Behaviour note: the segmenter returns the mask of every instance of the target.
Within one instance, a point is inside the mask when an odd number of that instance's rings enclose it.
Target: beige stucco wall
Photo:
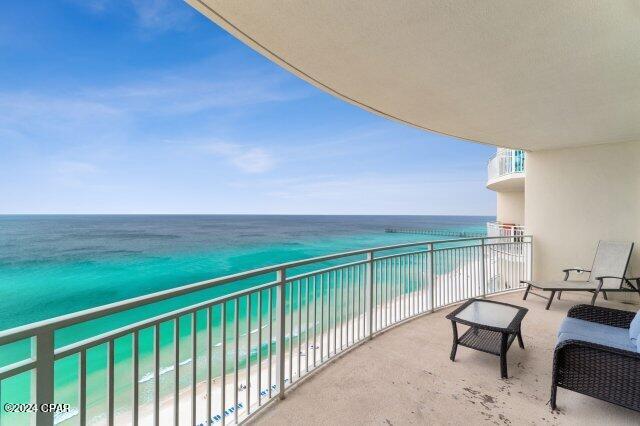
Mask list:
[[[598,239],[631,240],[637,242],[631,262],[632,272],[640,274],[640,142],[602,145],[582,148],[533,152],[527,153],[527,174],[525,184],[526,201],[525,205],[526,229],[534,238],[534,279],[562,279],[561,268],[574,266],[590,266]]]
[[[524,208],[525,200],[524,191],[516,191],[512,192],[497,192],[497,219],[499,222],[511,224],[521,225],[525,223],[525,206]]]

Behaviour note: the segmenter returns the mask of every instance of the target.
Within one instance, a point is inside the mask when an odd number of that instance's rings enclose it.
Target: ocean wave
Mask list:
[[[53,423],[58,424],[62,422],[70,419],[78,415],[79,413],[79,409],[75,408],[70,408],[68,412],[62,412],[54,413]]]
[[[251,329],[251,334],[254,334],[258,332],[259,330],[260,329],[256,328],[252,330]],[[244,337],[248,334],[247,333],[243,333],[239,336]],[[267,327],[267,325],[265,325],[261,327],[263,328],[263,329]]]
[[[154,379],[154,372],[149,372],[145,374],[140,378],[139,377],[138,383],[144,383]],[[161,376],[165,374],[174,370],[174,365],[169,365],[171,366],[161,367],[159,370],[159,375]],[[179,366],[185,365],[191,362],[191,358],[189,358],[180,362],[179,361]]]

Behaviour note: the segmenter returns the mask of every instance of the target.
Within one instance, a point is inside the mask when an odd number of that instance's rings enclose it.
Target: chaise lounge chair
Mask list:
[[[594,305],[600,291],[607,300],[607,292],[615,292],[626,291],[637,292],[640,296],[640,278],[626,278],[625,275],[634,244],[633,242],[622,242],[600,241],[598,245],[591,269],[572,268],[563,270],[565,276],[563,281],[548,282],[524,281],[520,282],[527,285],[523,298],[525,301],[530,293],[548,300],[546,308],[548,310],[557,292],[559,300],[563,291],[584,291],[594,293],[590,305]],[[587,281],[573,280],[568,280],[571,272],[583,273],[588,271],[589,277]],[[534,292],[530,289],[532,288],[551,293],[549,298]],[[635,280],[635,286],[631,281]]]
[[[638,411],[640,411],[640,313],[636,313],[601,307],[586,305],[577,305],[570,309],[558,332],[558,338],[554,353],[550,404],[552,409],[556,409],[557,388],[559,387],[590,396]]]

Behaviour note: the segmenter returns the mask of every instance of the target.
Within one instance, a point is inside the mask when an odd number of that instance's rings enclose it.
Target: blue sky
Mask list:
[[[0,213],[172,213],[327,214],[434,214],[495,215],[495,195],[484,188],[487,159],[496,149],[426,132],[378,117],[334,98],[286,72],[223,31],[179,0],[69,0],[39,2],[36,8],[29,2],[7,2],[0,19]]]

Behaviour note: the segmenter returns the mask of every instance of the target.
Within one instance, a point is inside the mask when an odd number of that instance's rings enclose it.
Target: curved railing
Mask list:
[[[499,151],[489,158],[487,169],[488,173],[488,182],[492,181],[506,175],[525,172],[525,152],[522,150],[517,150],[505,149]]]
[[[17,344],[31,344],[30,354],[0,368],[1,402],[27,402],[6,400],[8,394],[16,395],[19,383],[28,387],[38,412],[20,415],[3,413],[12,425],[33,415],[38,425],[51,425],[78,416],[81,423],[137,424],[144,419],[155,424],[185,421],[191,424],[238,423],[250,418],[274,398],[284,396],[287,389],[336,356],[393,325],[462,300],[519,288],[521,280],[530,278],[532,239],[528,235],[515,238],[472,238],[412,243],[347,252],[271,266],[159,292],[0,332],[0,353]],[[113,318],[122,313],[141,308],[150,309],[160,302],[202,293],[203,300],[184,307],[120,326]],[[88,337],[68,331],[96,320],[105,320],[112,328]],[[221,288],[227,293],[210,299],[207,291]],[[32,380],[17,380],[27,374]],[[50,402],[63,405],[49,407]]]

